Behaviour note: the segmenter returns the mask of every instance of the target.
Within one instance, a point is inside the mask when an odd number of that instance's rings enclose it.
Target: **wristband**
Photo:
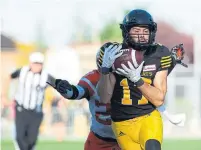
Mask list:
[[[144,83],[144,82],[141,77],[136,83],[135,81],[136,86],[139,87],[143,85]]]
[[[107,75],[105,74],[109,74],[111,70],[111,69],[106,67],[102,67],[101,69],[101,73]]]

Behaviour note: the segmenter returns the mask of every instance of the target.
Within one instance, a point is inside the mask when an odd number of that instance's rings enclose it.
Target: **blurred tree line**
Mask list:
[[[102,43],[107,41],[111,41],[120,42],[122,41],[122,33],[119,26],[119,22],[118,24],[117,21],[113,20],[111,22],[105,25],[105,26],[100,33],[100,40]]]

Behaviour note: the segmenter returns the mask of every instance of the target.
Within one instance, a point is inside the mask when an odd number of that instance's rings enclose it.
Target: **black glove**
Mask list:
[[[64,94],[68,93],[67,92],[67,90],[71,91],[72,89],[71,83],[70,85],[69,82],[65,80],[57,79],[56,80],[56,89],[59,93]]]
[[[174,59],[174,60],[176,64],[180,64],[184,66],[185,67],[189,67],[187,65],[182,62],[182,59],[183,61],[185,50],[184,52],[183,44],[181,44],[174,46],[171,50],[171,54]]]

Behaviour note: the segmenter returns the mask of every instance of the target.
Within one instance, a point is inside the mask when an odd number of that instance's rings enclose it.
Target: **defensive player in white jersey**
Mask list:
[[[100,77],[99,72],[97,69],[88,73],[81,78],[79,82],[76,86],[69,84],[68,81],[64,80],[57,79],[56,82],[55,86],[58,92],[64,97],[68,99],[79,99],[86,98],[89,102],[89,107],[91,115],[91,123],[90,132],[87,139],[85,143],[85,150],[120,150],[111,128],[110,108],[110,104],[103,104],[99,102],[99,97],[97,94],[96,87]]]
[[[91,116],[92,123],[90,128],[90,132],[87,139],[85,143],[85,150],[118,150],[120,149],[118,145],[114,135],[111,127],[110,108],[110,104],[104,104],[99,102],[99,97],[97,93],[96,87],[98,83],[100,77],[99,70],[99,66],[101,66],[100,55],[98,51],[96,61],[98,68],[88,73],[82,77],[77,85],[71,85],[68,81],[59,79],[56,79],[56,81],[49,81],[49,85],[50,84],[64,97],[68,99],[75,100],[77,100],[85,98],[89,101],[89,107],[92,117]],[[166,111],[164,106],[163,106],[158,110],[165,114],[168,119],[174,124],[179,125],[182,123],[180,118],[174,118],[174,116],[170,116],[168,112]],[[176,64],[176,63],[180,62],[177,53],[179,49],[177,46],[172,49],[172,55],[175,63],[173,65],[172,70]],[[183,58],[183,49],[182,51],[182,60]]]

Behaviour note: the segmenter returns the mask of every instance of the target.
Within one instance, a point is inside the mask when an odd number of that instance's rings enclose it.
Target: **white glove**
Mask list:
[[[117,68],[116,73],[117,73],[126,77],[133,82],[136,83],[141,79],[141,72],[143,67],[144,61],[141,63],[139,67],[135,69],[135,67],[131,64],[132,63],[128,61],[128,64],[129,68],[123,64],[121,64],[121,65],[123,69],[119,68]]]
[[[105,48],[105,50],[103,58],[103,62],[101,67],[104,68],[102,67],[107,68],[111,68],[116,58],[120,57],[122,55],[123,51],[120,52],[120,50],[122,47],[122,45],[117,45],[113,46],[115,45],[110,45],[109,47]]]

